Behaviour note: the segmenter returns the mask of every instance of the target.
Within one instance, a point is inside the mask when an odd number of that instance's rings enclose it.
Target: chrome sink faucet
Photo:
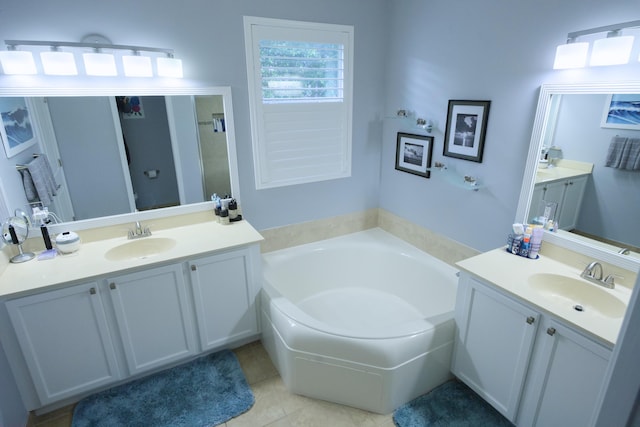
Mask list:
[[[611,289],[613,289],[615,285],[613,275],[609,274],[603,279],[603,269],[601,264],[597,261],[593,261],[587,265],[584,270],[581,274],[581,277],[591,282],[604,287]]]
[[[133,239],[151,236],[151,232],[149,228],[150,227],[145,227],[138,221],[136,221],[134,230],[129,230],[127,235],[128,239]]]

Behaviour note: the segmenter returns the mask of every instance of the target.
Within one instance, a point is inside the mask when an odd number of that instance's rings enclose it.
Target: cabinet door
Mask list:
[[[583,177],[572,178],[565,181],[565,190],[561,209],[558,220],[560,229],[567,230],[573,230],[576,226],[588,178],[588,176],[581,176]]]
[[[115,354],[97,284],[92,282],[67,288],[12,300],[6,303],[10,318],[40,401],[43,405],[90,390],[117,380],[120,376]]]
[[[535,184],[530,206],[529,219],[528,223],[532,223],[534,218],[540,216],[543,212],[543,207],[541,204],[544,196],[545,184]]]
[[[195,307],[201,345],[204,350],[212,349],[233,341],[253,335],[258,333],[256,310],[254,297],[250,281],[253,276],[251,262],[248,251],[241,250],[192,261],[189,264],[191,274]]]
[[[565,186],[565,181],[552,181],[554,182],[549,182],[544,185],[543,201],[548,202],[553,202],[557,204],[557,208],[555,214],[554,219],[558,218],[560,213],[564,196]]]
[[[550,319],[545,321],[540,329],[537,346],[539,346],[528,381],[531,381],[531,398],[522,412],[518,425],[529,426],[584,426],[591,425],[591,421],[597,408],[597,399],[603,385],[605,372],[611,354],[611,350]]]
[[[188,301],[184,275],[180,265],[172,265],[111,278],[108,282],[116,320],[130,373],[135,374],[184,358],[196,353],[192,317]]]
[[[456,313],[456,320],[458,327],[452,364],[452,372],[511,421],[514,421],[518,408],[539,318],[538,313],[508,298],[470,277],[462,275],[458,297],[463,299],[463,305]]]

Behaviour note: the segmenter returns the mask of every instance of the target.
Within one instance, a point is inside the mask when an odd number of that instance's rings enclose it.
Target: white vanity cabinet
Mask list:
[[[452,372],[511,421],[515,420],[540,316],[537,312],[520,303],[508,298],[467,275],[461,274],[458,290],[456,317],[458,327],[452,364]]]
[[[201,348],[207,350],[254,335],[258,333],[257,312],[255,305],[257,290],[252,284],[258,283],[252,263],[252,259],[248,248],[214,256],[197,259],[189,262],[189,269],[190,273]]]
[[[541,426],[588,425],[596,406],[596,400],[602,388],[605,372],[612,350],[569,327],[551,315],[541,313],[527,304],[499,292],[492,286],[467,273],[461,273],[456,310],[456,320],[458,327],[452,364],[452,372],[511,421],[520,426]]]
[[[18,385],[26,408],[30,410],[58,405],[65,400],[69,402],[95,391],[198,356],[203,353],[241,344],[257,337],[259,333],[256,299],[260,286],[260,250],[258,244],[251,243],[193,255],[177,260],[103,274],[84,284],[57,285],[56,290],[42,291],[3,300],[0,306],[0,338]]]
[[[40,401],[44,405],[97,388],[115,381],[121,377],[97,282],[87,283],[7,301],[6,306],[34,386]]]
[[[114,312],[114,316],[118,329],[130,374],[135,374],[183,359],[196,353],[192,315],[188,299],[187,286],[181,264],[176,264],[107,278],[108,291]]]
[[[570,178],[558,180],[543,182],[535,184],[534,190],[532,198],[530,219],[541,214],[540,207],[542,201],[557,203],[556,217],[558,221],[560,229],[567,230],[575,229],[588,179],[588,175],[583,175]]]

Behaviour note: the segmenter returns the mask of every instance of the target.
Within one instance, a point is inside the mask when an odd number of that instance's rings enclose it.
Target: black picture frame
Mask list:
[[[432,156],[434,137],[430,136],[418,135],[401,132],[397,132],[396,158],[395,169],[401,171],[426,178],[430,178],[430,171]]]
[[[449,157],[457,158],[482,163],[485,140],[490,105],[491,101],[449,100],[443,155]]]

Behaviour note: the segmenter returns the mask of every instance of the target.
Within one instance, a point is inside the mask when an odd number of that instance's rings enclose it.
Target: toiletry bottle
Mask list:
[[[220,223],[224,225],[229,225],[230,223],[229,217],[229,213],[228,209],[222,208],[220,212]]]
[[[214,204],[214,213],[216,217],[216,221],[220,223],[220,213],[221,207],[220,198],[215,192],[211,197],[211,199]]]
[[[52,249],[52,245],[49,233],[47,228],[45,224],[43,222],[40,227],[42,236],[44,241],[45,247],[48,251]]]
[[[530,241],[531,235],[526,233],[525,233],[523,237],[519,252],[519,255],[524,257],[528,257],[530,249]]]
[[[532,230],[530,246],[528,257],[532,259],[536,259],[538,257],[538,253],[541,247],[543,235],[544,232],[542,227],[537,227]]]
[[[237,209],[237,203],[235,199],[231,199],[229,202],[228,208],[229,214],[229,218],[230,222],[236,221],[238,216]]]

